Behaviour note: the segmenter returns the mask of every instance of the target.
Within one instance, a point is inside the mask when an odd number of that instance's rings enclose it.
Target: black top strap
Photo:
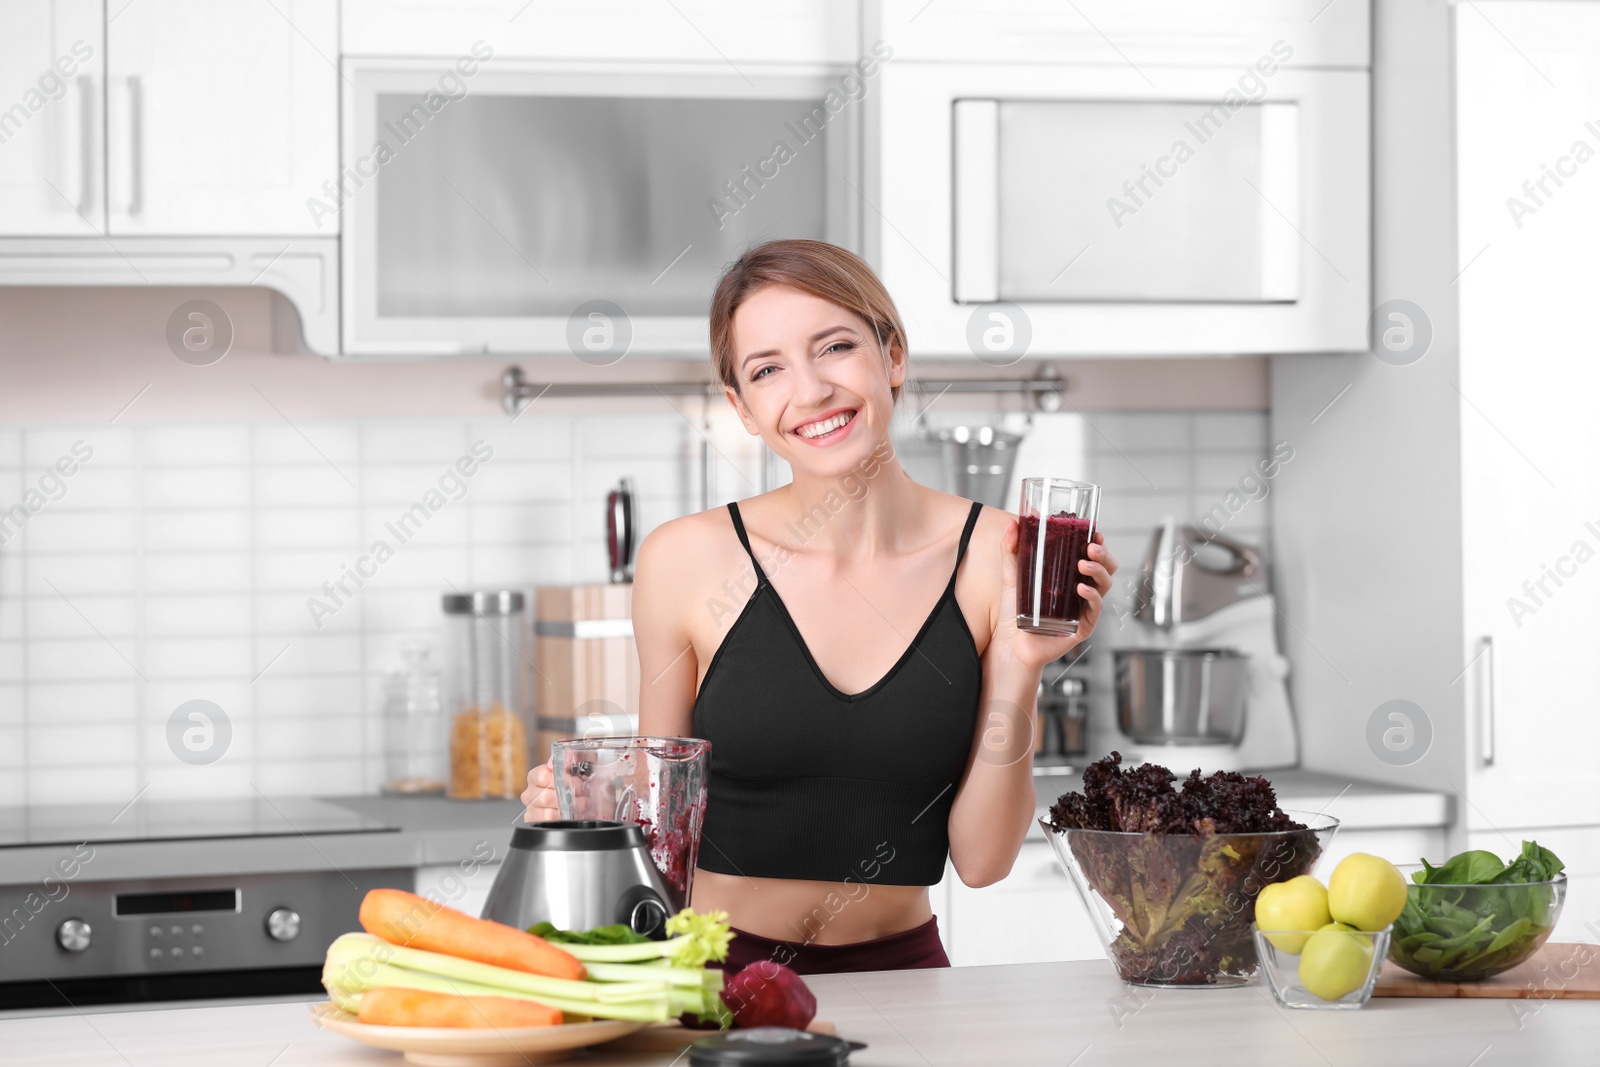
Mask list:
[[[970,539],[983,506],[980,502],[974,501],[960,539],[956,564],[958,568],[966,552]]]
[[[759,582],[763,584],[770,584],[756,557],[751,545],[736,502],[730,501],[727,506],[737,535],[740,542],[752,561]]]
[[[946,596],[953,595],[961,563],[964,558],[972,534],[983,505],[979,502],[974,501],[968,516],[959,542],[957,558],[945,591]]]

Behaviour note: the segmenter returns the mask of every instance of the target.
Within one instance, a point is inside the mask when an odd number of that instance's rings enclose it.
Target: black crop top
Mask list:
[[[982,663],[954,593],[956,576],[982,505],[974,501],[961,536],[955,566],[940,598],[905,652],[882,679],[858,694],[842,694],[822,675],[788,611],[754,556],[736,504],[728,504],[733,525],[755,568],[758,586],[720,645],[704,677],[693,710],[694,735],[712,742],[708,794],[698,865],[708,871],[752,877],[930,886],[941,880],[948,851],[947,821],[975,732]]]

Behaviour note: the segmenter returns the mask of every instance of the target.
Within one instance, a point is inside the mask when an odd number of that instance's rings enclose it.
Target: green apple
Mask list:
[[[1328,906],[1332,918],[1365,931],[1383,930],[1398,918],[1407,902],[1407,884],[1405,878],[1393,864],[1379,857],[1364,853],[1352,853],[1335,867],[1328,884]]]
[[[1257,898],[1255,908],[1255,924],[1277,949],[1291,955],[1299,954],[1312,932],[1320,929],[1331,920],[1327,889],[1313,875],[1301,875],[1286,881],[1269,884],[1262,889]],[[1308,931],[1304,933],[1275,933],[1270,931]]]
[[[1358,989],[1365,983],[1372,966],[1372,946],[1370,936],[1344,928],[1339,923],[1331,923],[1309,936],[1300,955],[1298,973],[1301,984],[1312,994],[1324,1000],[1337,1000]]]

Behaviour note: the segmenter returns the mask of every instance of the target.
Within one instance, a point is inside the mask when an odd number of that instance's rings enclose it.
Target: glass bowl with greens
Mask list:
[[[1407,904],[1393,926],[1388,958],[1400,967],[1423,978],[1445,981],[1476,981],[1505,971],[1529,959],[1550,936],[1562,909],[1568,885],[1562,862],[1553,853],[1534,842],[1523,842],[1522,853],[1508,864],[1483,849],[1460,853],[1437,867],[1427,863],[1399,867],[1409,880]]]
[[[1115,752],[1084,769],[1082,791],[1063,795],[1039,823],[1094,920],[1094,926],[1120,978],[1129,985],[1164,987],[1221,987],[1247,984],[1257,972],[1258,958],[1252,932],[1255,898],[1264,885],[1310,873],[1338,827],[1338,820],[1326,815],[1281,810],[1267,780],[1223,771],[1203,778],[1197,770],[1180,782],[1169,769],[1149,763],[1128,770],[1121,767],[1121,755]]]

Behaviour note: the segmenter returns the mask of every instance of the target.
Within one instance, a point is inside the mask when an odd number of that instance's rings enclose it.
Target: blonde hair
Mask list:
[[[885,355],[897,344],[903,354],[908,351],[904,329],[895,305],[881,281],[864,261],[846,249],[821,241],[800,239],[772,240],[751,248],[723,272],[712,299],[710,318],[711,357],[722,384],[739,393],[732,342],[732,322],[735,312],[749,296],[768,285],[784,285],[827,301],[864,319],[871,327]],[[901,386],[891,386],[891,397],[897,402]]]

